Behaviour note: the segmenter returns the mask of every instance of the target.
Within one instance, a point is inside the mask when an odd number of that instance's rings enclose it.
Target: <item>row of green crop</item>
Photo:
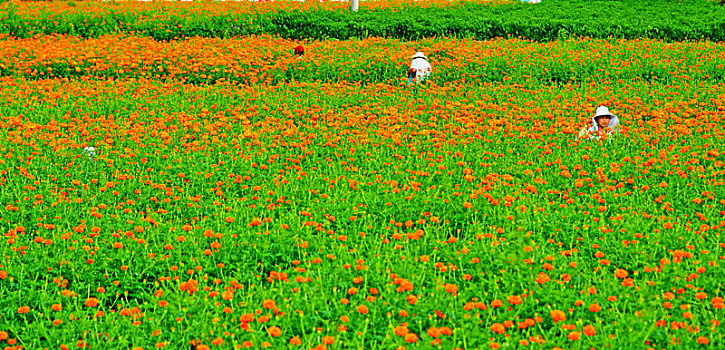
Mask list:
[[[117,79],[144,78],[158,80],[175,80],[187,83],[201,85],[212,84],[224,81],[247,85],[288,83],[293,81],[302,82],[338,82],[342,81],[368,83],[381,83],[394,84],[405,81],[405,70],[396,70],[396,67],[379,63],[371,65],[362,63],[357,72],[352,66],[347,73],[341,76],[335,75],[336,67],[332,64],[325,66],[319,66],[297,61],[294,65],[278,70],[272,70],[259,74],[257,68],[249,66],[237,71],[224,66],[204,66],[200,72],[187,71],[177,75],[171,75],[157,70],[155,66],[150,65],[127,69],[116,67],[101,71],[91,71],[92,64],[82,64],[73,68],[67,63],[56,63],[31,67],[25,73],[0,68],[0,76],[12,76],[33,79],[64,78],[75,78],[86,77],[96,79]],[[439,85],[449,83],[478,84],[496,82],[530,82],[539,81],[551,84],[610,82],[620,80],[671,83],[682,78],[659,67],[649,64],[638,70],[619,69],[615,67],[602,68],[594,65],[580,66],[570,66],[565,63],[547,62],[537,67],[537,71],[524,71],[508,65],[506,58],[496,57],[484,64],[463,72],[455,69],[438,70],[428,79]],[[716,83],[725,81],[725,72],[713,65],[709,70],[701,70],[697,76],[684,77],[684,80],[696,82],[705,81]]]
[[[367,37],[388,37],[406,39],[439,36],[472,37],[479,40],[510,36],[546,41],[574,35],[596,38],[648,38],[676,41],[687,39],[725,41],[725,9],[705,0],[667,1],[595,1],[565,0],[561,1],[547,1],[534,5],[518,3],[489,6],[473,3],[464,3],[455,7],[394,7],[370,10],[363,5],[359,12],[354,13],[342,8],[334,10],[312,10],[287,6],[279,11],[239,11],[231,4],[218,4],[214,11],[202,11],[184,4],[154,5],[98,5],[92,10],[84,10],[83,5],[49,8],[43,6],[27,7],[21,11],[12,4],[0,10],[0,33],[18,37],[55,33],[91,37],[122,32],[130,32],[163,40],[195,36],[225,38],[266,33],[287,38],[345,39]]]

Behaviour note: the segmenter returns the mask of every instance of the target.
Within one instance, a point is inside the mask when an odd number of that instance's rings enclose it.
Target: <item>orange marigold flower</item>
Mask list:
[[[627,277],[628,276],[628,272],[626,270],[622,269],[617,269],[615,272],[615,276],[618,278],[623,279]]]
[[[490,328],[493,333],[504,334],[505,332],[505,328],[503,324],[499,323],[494,323]]]
[[[721,309],[725,308],[725,300],[721,297],[713,297],[711,300],[711,305],[712,303],[713,308],[717,309]]]
[[[250,226],[257,226],[262,225],[263,221],[259,218],[256,217],[252,219],[252,221],[247,225]]]
[[[27,306],[22,306],[17,309],[18,313],[23,314],[28,313],[30,312],[30,308]]]
[[[581,335],[581,333],[576,331],[572,332],[571,331],[568,335],[568,339],[572,341],[575,341],[580,339]]]
[[[282,332],[282,331],[279,327],[275,326],[274,326],[268,329],[268,331],[269,335],[273,337],[277,337],[281,336]]]
[[[588,336],[594,336],[596,333],[596,329],[595,327],[591,325],[588,325],[583,328],[583,330],[584,334]]]
[[[550,313],[550,315],[553,321],[556,322],[562,321],[566,320],[566,316],[564,312],[560,310],[552,310]]]
[[[198,283],[195,279],[190,279],[186,282],[182,282],[179,286],[180,290],[182,291],[186,291],[189,295],[193,295],[194,293],[198,291]]]
[[[601,310],[601,306],[598,304],[594,303],[594,304],[589,305],[589,311],[591,312],[595,312],[595,313],[600,311]]]
[[[99,302],[100,301],[96,298],[92,297],[87,299],[86,299],[84,303],[87,307],[94,307],[98,306]]]
[[[438,328],[434,327],[428,328],[427,335],[433,338],[435,338],[440,337],[442,333],[441,332]]]
[[[406,342],[410,343],[414,343],[418,342],[419,338],[418,337],[415,333],[408,333],[405,337]]]
[[[368,314],[369,310],[367,306],[363,305],[359,305],[357,308],[357,311],[362,314]]]
[[[267,299],[263,301],[262,306],[267,309],[272,309],[276,307],[276,303],[275,301],[270,299]]]
[[[322,343],[329,345],[333,344],[334,340],[334,337],[330,336],[326,336],[322,338]]]

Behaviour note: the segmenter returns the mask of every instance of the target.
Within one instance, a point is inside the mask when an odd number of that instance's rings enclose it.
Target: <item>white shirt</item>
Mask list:
[[[427,77],[430,75],[432,68],[430,64],[426,59],[421,57],[422,58],[414,58],[411,63],[410,68],[416,69],[416,79],[420,79],[422,77]]]

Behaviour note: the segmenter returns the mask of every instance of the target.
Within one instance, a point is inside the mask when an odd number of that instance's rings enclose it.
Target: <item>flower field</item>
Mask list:
[[[266,35],[227,38],[201,37],[159,42],[142,34],[90,36],[0,37],[0,347],[8,349],[258,349],[376,349],[603,348],[682,349],[723,347],[725,230],[725,91],[722,43],[582,38],[542,42],[511,38],[486,41],[440,37],[421,39],[292,40]],[[618,136],[594,141],[577,139],[598,105],[607,105],[624,126]],[[435,69],[427,86],[405,86],[408,57],[424,50]],[[294,46],[305,45],[306,53],[299,61],[291,53]]]
[[[175,42],[159,42],[147,37],[129,36],[106,36],[95,39],[61,36],[41,36],[28,39],[9,38],[0,42],[0,75],[35,79],[84,77],[102,79],[144,78],[158,80],[174,79],[193,84],[211,84],[219,82],[271,85],[293,82],[338,82],[381,83],[394,86],[406,81],[398,72],[405,71],[409,61],[409,52],[418,49],[430,53],[431,63],[435,65],[438,85],[480,85],[486,82],[520,83],[530,85],[542,80],[560,84],[575,83],[641,81],[671,84],[721,83],[725,81],[725,47],[711,42],[670,43],[648,40],[600,40],[582,39],[540,43],[515,39],[500,39],[484,42],[468,39],[434,38],[411,42],[394,39],[373,38],[354,41],[303,41],[309,52],[303,61],[296,60],[291,49],[301,42],[268,36],[255,36],[235,39],[197,38]]]

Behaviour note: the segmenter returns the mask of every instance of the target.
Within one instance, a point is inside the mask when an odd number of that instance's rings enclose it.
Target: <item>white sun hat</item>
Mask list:
[[[411,58],[413,59],[418,58],[422,58],[427,59],[427,58],[423,52],[416,52]]]
[[[596,119],[601,116],[609,116],[610,118],[608,127],[615,128],[619,127],[620,122],[617,116],[609,111],[608,107],[604,106],[600,106],[596,108],[595,115],[591,118],[592,126],[592,130],[598,129],[598,125]]]
[[[608,116],[613,117],[614,115],[609,111],[608,107],[604,106],[600,106],[598,107],[597,108],[594,117],[595,118],[602,116]]]

